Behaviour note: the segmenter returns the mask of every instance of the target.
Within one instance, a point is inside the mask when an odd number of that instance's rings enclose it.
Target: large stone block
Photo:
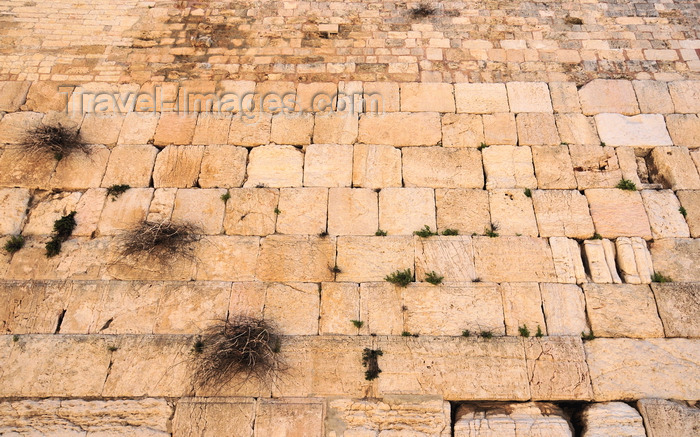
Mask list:
[[[486,175],[486,188],[490,190],[496,188],[534,188],[538,185],[534,173],[531,151],[529,147],[504,146],[490,146],[483,150],[483,162]]]
[[[489,192],[489,197],[491,221],[500,235],[523,235],[537,237],[538,235],[537,223],[531,199],[525,195],[523,189],[494,189]]]
[[[52,234],[55,221],[75,210],[82,193],[78,192],[61,192],[51,193],[45,192],[36,194],[32,200],[32,207],[28,214],[26,223],[23,230],[24,235],[48,235]]]
[[[424,83],[408,82],[400,84],[401,107],[401,111],[406,112],[455,112],[455,103],[452,84],[446,83]]]
[[[146,113],[130,112],[126,114],[118,140],[118,144],[151,144],[159,121],[159,114],[151,113]]]
[[[294,187],[302,185],[304,155],[302,151],[292,146],[284,146],[271,145],[254,148],[249,154],[249,160],[247,172],[248,178],[243,187],[255,187],[259,186],[270,187]]]
[[[611,188],[616,186],[622,178],[623,174],[620,168],[618,157],[613,147],[602,147],[591,145],[570,145],[569,149],[577,183],[579,189],[596,188]]]
[[[256,279],[256,266],[260,245],[259,237],[211,236],[205,238],[194,247],[194,259],[195,279],[205,281],[251,281]]]
[[[509,112],[508,98],[506,88],[504,84],[496,83],[457,83],[455,87],[456,108],[458,113],[470,113],[483,114],[501,112]]]
[[[301,145],[306,145],[311,143],[314,125],[314,118],[313,114],[308,114],[294,113],[290,114],[286,113],[273,114],[271,127],[270,142],[278,144]]]
[[[638,237],[629,238],[625,237],[618,237],[615,242],[615,254],[617,263],[617,267],[625,283],[636,284],[642,283],[646,284],[651,282],[651,278],[654,273],[651,256],[647,247],[646,241]]]
[[[473,148],[420,147],[407,149],[402,151],[403,165],[403,173],[404,187],[458,188],[482,188],[484,184],[483,168],[479,151]]]
[[[328,196],[328,233],[332,235],[374,235],[379,228],[379,220],[378,195],[374,190],[358,188],[330,188]]]
[[[478,147],[481,143],[485,141],[484,134],[484,128],[481,115],[461,114],[453,114],[449,113],[442,116],[442,143],[443,147]]]
[[[678,113],[700,113],[700,81],[675,81],[668,84],[669,91],[674,104],[675,112]]]
[[[198,118],[192,141],[192,144],[199,145],[218,145],[227,144],[230,126],[232,118],[231,114],[216,112],[204,112]]]
[[[597,232],[604,238],[614,238],[620,236],[634,237],[638,236],[647,239],[652,237],[648,218],[641,199],[641,195],[637,192],[618,189],[587,189],[585,193],[589,203],[591,215]]]
[[[538,282],[557,281],[551,251],[546,239],[527,237],[507,236],[494,238],[486,237],[474,237],[473,242],[474,246],[476,273],[479,278],[485,281],[502,282]]]
[[[445,282],[470,282],[477,278],[474,263],[474,251],[471,236],[439,236],[427,238],[415,238],[415,267],[417,280],[424,281],[427,273],[435,272],[444,277]]]
[[[407,236],[366,237],[361,236],[350,236],[346,237],[338,237],[337,266],[342,270],[335,278],[339,281],[366,282],[371,281],[383,281],[386,276],[397,270],[403,270],[409,268],[413,269],[414,263],[414,250],[413,237]]]
[[[653,239],[681,237],[689,237],[690,235],[687,223],[679,211],[680,205],[679,201],[671,190],[644,190],[640,192],[648,216]]]
[[[700,237],[700,190],[685,190],[681,191],[677,191],[676,194],[683,208],[685,209],[686,213],[684,218],[688,225],[691,236],[696,238]]]
[[[275,324],[282,335],[318,335],[319,331],[320,297],[321,293],[319,284],[309,283],[290,283],[280,284],[276,283],[267,285],[265,296],[265,304],[263,312],[263,318]]]
[[[406,331],[404,327],[405,312],[403,310],[403,293],[401,288],[386,282],[371,282],[360,284],[359,307],[359,320],[364,323],[358,332],[363,335],[392,335],[397,336]]]
[[[700,117],[695,114],[671,114],[666,116],[666,121],[668,130],[674,145],[692,148],[696,148],[700,147]]]
[[[658,147],[653,149],[651,153],[652,167],[652,172],[656,173],[655,178],[667,188],[672,188],[673,190],[694,189],[700,189],[700,176],[691,156],[687,148],[683,147]]]
[[[22,106],[22,110],[33,111],[45,113],[52,111],[65,111],[69,98],[75,87],[72,85],[67,85],[59,82],[43,81],[35,81],[30,87],[26,97],[26,103]]]
[[[656,303],[653,294],[647,285],[617,284],[613,285],[593,284],[583,284],[588,311],[588,318],[590,322],[592,331],[599,337],[633,337],[638,338],[663,337],[664,333],[663,327],[658,315]]]
[[[400,95],[398,83],[384,82],[365,82],[363,85],[363,97],[365,101],[365,112],[381,113],[388,112],[396,112],[400,110]]]
[[[587,281],[587,278],[581,255],[581,249],[577,241],[564,237],[550,237],[549,240],[552,252],[554,267],[558,282],[563,283],[582,283]]]
[[[672,145],[672,141],[667,130],[663,115],[659,114],[643,114],[630,117],[619,114],[604,113],[595,116],[596,123],[601,142],[609,146],[624,146],[645,147],[668,146]]]
[[[39,188],[44,189],[49,188],[49,182],[52,174],[58,162],[53,157],[40,154],[28,154],[24,149],[11,147],[3,150],[0,156],[0,186],[5,187]]]
[[[225,435],[231,437],[252,437],[255,420],[255,398],[227,398],[221,397],[209,398],[203,397],[201,398],[181,398],[176,404],[172,425],[172,432],[174,437],[212,437]]]
[[[22,144],[26,137],[28,132],[40,125],[44,115],[39,113],[31,112],[14,112],[4,115],[0,121],[0,142],[6,144]]]
[[[582,114],[576,113],[564,113],[555,115],[559,135],[562,143],[575,144],[599,145],[600,141],[596,129],[593,117],[587,117]]]
[[[335,265],[336,244],[332,239],[313,236],[273,235],[267,237],[262,241],[260,255],[258,259],[257,275],[260,280],[267,281],[284,281],[314,282],[329,281],[333,279],[333,274],[331,270]]]
[[[360,284],[352,283],[325,282],[321,286],[320,312],[319,327],[319,334],[323,335],[328,334],[355,335],[358,333],[358,329],[352,321],[361,321],[360,312]]]
[[[352,185],[353,158],[353,147],[350,145],[328,144],[313,144],[306,147],[304,170],[304,186],[311,187],[348,187]]]
[[[549,89],[546,83],[540,82],[507,82],[506,85],[508,96],[508,102],[510,106],[511,112],[518,113],[553,112],[552,104],[550,97]]]
[[[151,182],[151,177],[155,161],[158,154],[158,149],[149,145],[117,145],[110,153],[106,171],[102,183],[101,187],[108,187],[115,185],[125,184],[134,187],[149,187]]]
[[[592,281],[598,283],[614,283],[618,284],[622,282],[618,274],[615,262],[615,247],[611,241],[607,239],[597,240],[587,240],[583,242],[583,255]]]
[[[125,116],[120,114],[109,114],[87,113],[84,118],[80,128],[80,135],[85,142],[92,144],[100,144],[108,146],[112,146],[116,144],[119,137],[122,126],[125,120]]]
[[[487,145],[518,145],[518,139],[515,115],[511,113],[495,113],[493,114],[487,114],[483,115],[484,133],[484,140]]]
[[[3,205],[0,211],[0,235],[16,235],[20,233],[24,221],[26,217],[27,210],[31,196],[29,190],[21,188],[2,188],[0,191],[0,204]]]
[[[264,188],[242,188],[228,190],[231,197],[226,203],[226,212],[224,222],[224,228],[227,235],[267,235],[275,232],[277,216],[274,210],[278,207],[279,195],[279,190]]]
[[[168,146],[160,152],[156,158],[153,174],[153,183],[156,188],[163,187],[189,188],[195,186],[198,180],[205,146]]]
[[[490,226],[489,197],[487,190],[473,189],[436,189],[435,191],[437,214],[437,228],[438,232],[442,232],[448,229],[454,229],[465,235],[470,235],[474,233],[482,233],[486,227]]]
[[[91,145],[88,153],[73,153],[65,157],[59,161],[49,183],[53,189],[70,190],[85,189],[95,187],[99,187],[105,173],[110,154],[109,150],[105,146],[97,145]]]
[[[700,412],[697,407],[690,407],[683,402],[659,399],[642,399],[637,402],[637,408],[642,415],[647,437],[656,437],[694,435],[700,432]]]
[[[373,188],[402,187],[401,162],[401,151],[395,147],[380,145],[368,145],[358,144],[354,146],[352,183],[353,187]]]
[[[220,197],[227,191],[223,189],[179,189],[176,194],[172,216],[173,222],[185,223],[189,223],[197,227],[199,231],[207,235],[217,235],[222,233],[223,229],[223,224],[225,204]]]
[[[589,331],[586,319],[586,305],[584,295],[581,289],[576,284],[566,284],[544,283],[540,285],[544,312],[547,325],[547,331],[548,335],[572,336],[579,336],[583,333]]]
[[[566,414],[558,407],[553,404],[527,402],[529,403],[494,403],[464,404],[459,406],[456,415],[456,421],[454,425],[454,437],[472,437],[494,435],[514,437],[537,436],[560,437],[569,437],[573,436],[570,425],[566,418]]]
[[[326,232],[327,222],[328,200],[328,189],[324,188],[281,188],[280,193],[279,204],[278,208],[280,212],[277,218],[276,229],[277,233],[286,234],[318,234]]]
[[[245,179],[247,159],[248,154],[246,148],[224,145],[212,145],[204,148],[200,171],[199,175],[198,184],[201,188],[228,188],[241,187]]]
[[[553,400],[568,400],[572,399],[587,400],[592,399],[592,393],[588,368],[582,342],[579,338],[571,337],[549,337],[547,338],[530,338],[524,340],[526,359],[532,399]]]
[[[535,335],[540,328],[542,334],[546,335],[546,326],[542,308],[542,301],[539,284],[534,283],[501,283],[499,286],[503,302],[506,334],[510,336],[516,336],[520,335],[519,329],[524,327],[528,329],[531,335]]]
[[[359,133],[358,142],[366,144],[381,144],[401,147],[406,146],[429,146],[436,145],[442,140],[440,114],[432,112],[425,112],[421,113],[387,113],[380,115],[362,114],[359,121]]]
[[[107,189],[95,188],[84,192],[76,206],[76,226],[71,235],[78,236],[92,236],[96,230],[107,196]]]
[[[604,437],[615,435],[630,437],[646,437],[644,426],[640,414],[631,406],[623,402],[607,402],[588,405],[581,414],[581,419],[583,427],[582,437]]]
[[[666,114],[675,112],[673,102],[668,90],[667,82],[648,80],[636,80],[631,82],[635,90],[638,102],[642,113],[659,113]]]
[[[583,113],[586,115],[592,115],[600,113],[618,113],[626,115],[630,115],[639,114],[639,108],[633,86],[632,82],[624,80],[611,80],[597,79],[590,82],[579,89],[579,96]]]
[[[163,287],[161,295],[157,295],[157,310],[153,332],[160,334],[198,334],[219,320],[225,320],[228,314],[229,301],[231,292],[231,284],[227,282],[219,282],[209,281],[207,282],[166,282]]]
[[[228,139],[229,144],[249,147],[267,144],[270,142],[270,136],[272,120],[272,115],[268,112],[255,112],[253,113],[245,113],[241,115],[237,115],[233,117],[230,127]]]
[[[379,192],[379,228],[391,234],[410,234],[421,229],[425,226],[436,229],[435,203],[434,190],[427,188],[386,188]]]
[[[317,437],[323,437],[324,405],[321,400],[311,399],[262,399],[256,404],[255,427],[255,436]]]
[[[651,286],[655,296],[659,315],[663,323],[666,336],[671,337],[691,337],[695,338],[700,337],[700,285],[697,283],[653,283]]]
[[[124,192],[114,201],[105,202],[105,206],[102,212],[98,226],[98,231],[100,235],[114,235],[131,228],[145,219],[148,213],[149,205],[153,196],[153,188],[133,188]]]
[[[185,145],[192,144],[192,141],[197,122],[197,113],[162,112],[160,116],[157,127],[155,131],[153,143],[157,146],[180,145]]]
[[[581,107],[579,101],[576,83],[572,82],[550,82],[549,85],[553,109],[557,113],[562,113],[581,112]]]
[[[540,234],[542,237],[563,236],[580,239],[590,238],[594,232],[593,222],[591,218],[586,197],[575,190],[536,190],[531,193]]]
[[[315,115],[313,136],[313,143],[322,144],[351,144],[355,143],[358,137],[358,129],[359,119],[356,113],[331,112],[327,113],[318,113]]]
[[[543,112],[534,112],[530,113],[521,113],[517,115],[516,120],[518,132],[518,142],[520,146],[536,146],[559,145],[561,141],[558,134],[555,119],[552,114]]]
[[[67,308],[68,301],[73,287],[70,282],[66,283],[55,281],[9,281],[5,280],[0,287],[0,301],[2,305],[0,312],[0,331],[4,334],[20,334],[39,333],[52,334],[64,328],[61,319],[63,309]]]
[[[0,84],[0,111],[5,112],[11,112],[18,111],[25,101],[27,97],[27,94],[30,88],[31,82],[21,81],[2,81]]]
[[[533,146],[531,149],[532,153],[535,173],[537,176],[537,184],[540,189],[573,189],[577,188],[577,184],[569,151],[568,146]]]

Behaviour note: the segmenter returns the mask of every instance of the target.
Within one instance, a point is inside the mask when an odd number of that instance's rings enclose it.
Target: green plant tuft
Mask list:
[[[414,231],[413,234],[423,238],[427,238],[431,236],[438,235],[438,233],[432,231],[428,225],[425,225],[422,229],[418,231]]]
[[[4,246],[4,250],[9,254],[13,254],[17,252],[23,248],[25,244],[25,240],[23,236],[19,235],[11,236],[7,241]]]
[[[524,195],[529,198],[533,197],[532,196],[532,192],[531,189],[527,188],[524,191]]]
[[[623,190],[636,191],[637,189],[636,185],[631,181],[624,178],[622,178],[618,184],[617,183],[616,188]]]
[[[518,328],[520,336],[523,337],[527,338],[530,336],[530,332],[526,325],[522,325],[524,326]]]
[[[359,320],[351,320],[352,324],[358,329],[360,329],[363,327],[364,323],[363,321]]]
[[[383,230],[379,229],[375,232],[375,236],[387,236],[387,232]]]
[[[220,198],[224,203],[227,203],[229,199],[230,201],[231,195],[229,191],[226,191],[226,193],[222,194]]]
[[[489,339],[493,337],[493,335],[491,331],[481,331],[479,335],[481,337],[485,339]]]
[[[278,215],[281,214],[282,211],[278,208],[276,207],[274,210],[274,214]]]
[[[535,337],[540,338],[544,336],[540,325],[537,326],[537,331],[535,335]]]
[[[493,238],[500,236],[497,232],[498,228],[498,224],[492,223],[491,222],[490,227],[485,228],[484,235]]]
[[[75,216],[77,211],[73,211],[67,215],[62,217],[54,222],[53,228],[55,235],[64,241],[71,235],[76,225]]]
[[[14,336],[13,334],[13,342],[18,342],[20,338],[19,335],[15,334]]]
[[[122,194],[126,191],[131,188],[130,185],[126,184],[120,184],[118,185],[114,185],[110,186],[107,190],[107,195],[111,197],[112,201],[114,201]]]
[[[199,354],[203,352],[204,348],[204,342],[200,339],[202,338],[198,338],[193,345],[192,350],[193,353]]]
[[[363,366],[367,369],[365,372],[365,380],[371,381],[377,378],[382,371],[379,367],[378,362],[378,357],[383,355],[383,350],[376,350],[365,348],[363,352],[362,358],[362,362]]]
[[[486,143],[482,142],[477,148],[480,152],[481,151],[486,148],[489,147]]]
[[[479,277],[477,277],[473,279],[472,282],[477,283],[483,282],[481,281],[483,280]]]
[[[62,242],[54,237],[51,240],[47,242],[45,246],[46,252],[45,254],[47,258],[50,258],[55,256],[59,254],[61,250],[62,244]]]
[[[595,335],[592,330],[588,333],[582,332],[581,334],[581,338],[585,341],[587,341],[592,340],[596,338]]]
[[[401,287],[405,287],[413,281],[413,275],[410,268],[402,271],[398,270],[385,277],[386,281]]]
[[[679,212],[683,217],[687,217],[687,213],[686,209],[682,206],[679,207]]]
[[[602,240],[602,236],[598,233],[594,233],[593,237],[590,239],[595,240]]]
[[[434,285],[438,285],[442,283],[444,276],[441,276],[434,271],[425,274],[425,281],[429,283]]]
[[[447,228],[449,229],[445,229],[442,233],[442,235],[447,236],[454,236],[459,235],[459,231],[455,229]]]
[[[651,278],[653,283],[654,282],[659,283],[663,283],[672,282],[671,278],[662,274],[658,272],[654,272],[654,273]]]
[[[331,273],[337,274],[342,273],[342,270],[336,265],[332,266],[334,267],[329,267]]]
[[[471,336],[471,332],[468,330],[463,330],[462,332],[462,336],[465,337],[469,337]]]

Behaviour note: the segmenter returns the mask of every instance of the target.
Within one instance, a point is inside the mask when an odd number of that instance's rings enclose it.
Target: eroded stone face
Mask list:
[[[30,198],[30,194],[29,190],[19,188],[15,189],[9,188],[0,189],[0,204],[4,205],[0,211],[0,235],[12,235],[19,234],[24,220],[26,216],[26,211]]]
[[[639,113],[639,108],[633,86],[631,82],[622,80],[609,80],[597,79],[590,82],[579,89],[579,96],[583,113],[586,115],[594,115],[600,113],[618,113],[626,115],[633,115]]]
[[[303,175],[303,167],[304,155],[302,151],[292,146],[284,146],[271,145],[254,148],[249,154],[248,173],[248,178],[244,185],[245,188],[258,186],[269,187],[294,187],[302,185]]]
[[[176,404],[172,427],[173,436],[182,437],[192,437],[196,435],[224,435],[234,437],[249,437],[253,435],[253,431],[255,416],[255,400],[251,398],[181,398]]]
[[[657,306],[653,295],[648,285],[612,284],[589,284],[583,286],[586,298],[587,312],[592,331],[599,337],[632,337],[636,338],[663,337],[665,332],[657,312]]]
[[[596,232],[605,238],[614,238],[619,236],[632,237],[641,237],[645,239],[652,238],[648,217],[643,205],[639,192],[616,189],[589,189],[585,191]]]
[[[457,411],[457,421],[454,426],[454,437],[473,437],[491,434],[516,437],[535,436],[572,437],[573,433],[564,413],[555,404],[528,402],[529,403],[505,404],[499,404],[461,405]]]
[[[700,429],[700,413],[696,407],[690,407],[682,402],[670,400],[656,399],[642,399],[637,402],[637,406],[643,418],[648,437],[657,437],[679,435],[695,435]]]
[[[586,407],[582,414],[582,419],[584,430],[582,435],[589,437],[605,437],[611,435],[622,435],[632,437],[646,437],[645,429],[639,412],[629,405],[622,402],[610,402],[608,403],[593,404]]]
[[[671,337],[688,337],[695,338],[700,337],[700,286],[696,283],[653,283],[651,286],[655,297],[659,315],[663,323],[666,336]]]
[[[414,231],[418,231],[426,226],[436,230],[435,201],[433,189],[428,188],[387,188],[380,191],[379,196],[379,227],[391,235],[401,234],[410,236]]]
[[[484,186],[483,167],[481,161],[481,155],[478,150],[471,148],[422,147],[405,149],[402,153],[404,186],[409,187],[458,188],[480,188]]]
[[[669,277],[674,281],[679,282],[697,282],[697,278],[700,277],[700,264],[696,261],[700,255],[700,240],[696,239],[663,239],[654,241],[649,245],[655,271]]]

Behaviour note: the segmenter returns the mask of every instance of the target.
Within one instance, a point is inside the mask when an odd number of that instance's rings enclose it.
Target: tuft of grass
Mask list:
[[[113,345],[111,345],[108,347],[108,351],[113,352],[117,351],[118,349],[118,347]]]
[[[375,350],[366,348],[363,350],[362,361],[363,366],[367,369],[365,372],[365,380],[371,381],[377,378],[382,371],[379,367],[378,362],[378,357],[383,355],[383,350]]]
[[[418,236],[422,238],[426,238],[437,235],[439,234],[437,232],[433,232],[429,226],[425,225],[422,229],[418,231],[414,231],[413,234]]]
[[[581,338],[585,341],[587,341],[592,340],[596,338],[592,330],[587,334],[585,332],[581,332]]]
[[[527,188],[524,191],[524,195],[529,198],[533,197],[532,196],[532,192],[531,189]]]
[[[624,178],[622,178],[615,187],[622,190],[636,191],[637,189],[636,185],[631,181]]]
[[[45,247],[46,251],[45,255],[48,258],[54,257],[60,253],[62,245],[71,235],[76,225],[75,216],[77,211],[72,211],[72,212],[55,221],[53,227],[53,235],[50,241],[46,243]]]
[[[595,240],[602,240],[602,236],[598,233],[594,233],[593,237],[590,239]]]
[[[359,320],[351,320],[352,324],[358,329],[360,329],[363,327],[364,323],[363,321]]]
[[[379,229],[375,232],[375,236],[387,236],[387,232],[383,230]]]
[[[481,142],[479,146],[476,148],[480,151],[484,151],[482,150],[489,147],[486,143],[482,142]]]
[[[20,338],[19,335],[15,334],[14,336],[13,334],[13,342],[18,342]]]
[[[498,225],[494,223],[491,223],[490,226],[485,228],[484,235],[493,238],[500,236],[497,232],[498,228]]]
[[[543,333],[540,324],[539,326],[538,324],[537,329],[535,336],[537,338],[541,338],[545,335]]]
[[[220,198],[224,203],[227,203],[229,199],[230,201],[231,195],[230,193],[227,189],[226,193],[222,194]]]
[[[572,25],[581,25],[583,24],[583,20],[581,18],[573,17],[572,17],[568,15],[564,18],[565,23]]]
[[[111,197],[112,201],[114,201],[122,194],[126,191],[131,188],[130,185],[126,184],[122,184],[116,185],[117,184],[110,186],[107,190],[107,195]]]
[[[197,227],[188,223],[156,222],[144,221],[132,229],[124,233],[121,238],[121,255],[125,257],[132,256],[152,256],[160,260],[168,260],[179,257],[192,258],[191,245],[200,240],[201,236]]]
[[[687,217],[687,213],[686,209],[682,206],[679,207],[679,212],[683,217]]]
[[[660,273],[655,271],[651,278],[653,283],[654,282],[659,283],[663,283],[672,282],[671,278]]]
[[[459,231],[455,229],[448,228],[444,230],[443,229],[442,235],[447,236],[454,236],[459,235]]]
[[[406,337],[415,337],[415,338],[419,337],[419,334],[408,332],[410,331],[403,331],[401,335],[401,336]]]
[[[58,255],[61,251],[62,243],[61,241],[54,238],[53,238],[45,244],[45,250],[46,250],[45,254],[47,258],[51,258]]]
[[[606,143],[601,141],[600,143],[600,147],[606,147]]]
[[[434,285],[438,285],[442,283],[444,276],[440,276],[439,274],[434,271],[425,274],[425,281],[429,283]]]
[[[479,335],[481,337],[485,339],[490,339],[494,336],[493,335],[491,331],[481,331]]]
[[[526,325],[524,324],[523,326],[518,328],[519,333],[521,337],[523,337],[527,338],[530,336],[530,332]]]
[[[463,330],[462,332],[462,336],[465,337],[469,337],[471,336],[471,332],[468,330]]]
[[[336,265],[332,266],[334,267],[329,267],[330,272],[336,274],[342,273],[342,270]]]
[[[386,281],[401,287],[405,287],[413,281],[413,275],[410,268],[402,271],[398,270],[385,277]]]
[[[17,252],[23,248],[25,244],[25,240],[23,236],[19,235],[11,236],[6,242],[4,246],[4,250],[9,254],[13,254]]]
[[[59,124],[57,125],[42,125],[30,130],[22,141],[21,146],[27,153],[38,155],[52,155],[55,159],[59,161],[64,157],[77,152],[81,152],[85,154],[89,154],[90,150],[89,146],[81,140],[79,133],[76,129],[69,129]]]
[[[274,214],[278,215],[281,214],[281,210],[280,209],[276,207],[274,210]]]

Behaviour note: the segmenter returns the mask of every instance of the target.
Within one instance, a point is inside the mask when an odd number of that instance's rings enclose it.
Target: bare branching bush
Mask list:
[[[235,377],[243,376],[243,382],[253,378],[263,382],[272,382],[276,374],[284,369],[279,355],[281,339],[272,325],[261,319],[244,316],[237,316],[226,321],[222,321],[204,331],[193,349],[193,359],[194,381],[200,387],[220,387]]]
[[[26,135],[22,143],[23,149],[28,153],[34,155],[52,155],[56,160],[60,160],[64,157],[76,152],[81,152],[85,154],[89,154],[90,148],[80,137],[79,132],[74,129],[69,129],[59,124],[54,126],[48,125],[41,125],[29,131]]]
[[[145,221],[123,234],[120,251],[123,257],[145,257],[165,261],[177,258],[183,258],[190,259],[194,257],[191,245],[201,239],[201,233],[197,227],[189,223],[155,222]]]

